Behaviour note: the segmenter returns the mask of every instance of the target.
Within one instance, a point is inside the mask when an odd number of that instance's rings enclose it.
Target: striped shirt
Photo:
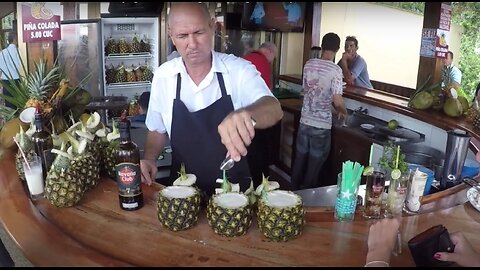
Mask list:
[[[333,95],[343,95],[342,80],[342,69],[332,61],[317,59],[310,59],[305,64],[303,72],[303,83],[304,95],[301,116],[300,123],[318,128],[331,129],[332,119],[331,107]]]

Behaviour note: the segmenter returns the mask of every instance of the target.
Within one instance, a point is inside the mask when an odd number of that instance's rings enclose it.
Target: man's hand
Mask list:
[[[254,126],[253,125],[251,116],[249,112],[245,110],[238,110],[228,114],[218,127],[218,131],[221,137],[221,141],[226,147],[228,152],[234,161],[238,162],[241,158],[241,156],[245,156],[247,153],[247,148],[250,144],[255,134]]]
[[[156,160],[151,160],[143,159],[140,161],[140,165],[142,177],[141,178],[143,183],[145,183],[148,185],[150,185],[155,181],[155,177],[157,173],[158,169],[156,165]]]

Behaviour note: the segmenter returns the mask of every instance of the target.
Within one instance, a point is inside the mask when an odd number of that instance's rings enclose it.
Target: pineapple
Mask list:
[[[128,43],[126,38],[125,37],[121,37],[118,43],[118,49],[120,54],[127,54],[131,52],[130,47],[130,45]]]
[[[138,95],[135,95],[132,99],[129,104],[128,111],[128,115],[130,116],[134,116],[139,114],[139,106],[140,108],[138,101]]]
[[[127,74],[125,68],[125,67],[122,63],[117,69],[114,82],[117,83],[122,83],[127,81]]]
[[[480,113],[477,113],[474,119],[473,118],[473,123],[472,123],[475,128],[480,130]]]
[[[151,47],[149,43],[146,35],[145,34],[143,39],[141,39],[140,44],[140,52],[144,52],[149,53],[151,52]]]
[[[142,67],[141,66],[137,66],[134,70],[137,82],[138,81],[142,81],[143,75]]]
[[[22,150],[18,149],[15,159],[16,167],[20,180],[25,180],[24,172],[22,163],[24,159],[21,150],[24,153],[27,160],[31,160],[33,156],[36,156],[31,138],[31,137],[27,135],[24,131],[22,126],[20,124],[20,132],[16,134],[15,138],[17,142],[18,142],[21,149]]]
[[[51,93],[59,83],[60,79],[60,66],[56,65],[49,71],[47,69],[47,62],[42,58],[39,63],[35,63],[35,72],[27,77],[26,82],[26,92],[28,99],[24,106],[25,108],[30,107],[35,107],[40,106],[42,112],[45,115],[51,112],[53,108],[51,104],[47,100]]]
[[[475,98],[475,100],[471,107],[467,110],[466,114],[466,118],[467,122],[472,123],[478,114],[479,114],[478,102]]]
[[[129,68],[125,68],[126,76],[126,81],[129,82],[133,82],[137,81],[136,76],[134,70],[135,69],[132,63],[132,66]]]
[[[118,53],[118,45],[111,35],[107,42],[105,49],[105,53],[108,57],[108,55]]]
[[[133,39],[132,37],[131,48],[131,52],[134,53],[139,53],[141,52],[141,48],[140,43],[138,40],[138,38],[135,32]]]
[[[153,74],[154,75],[152,70],[148,65],[144,65],[142,71],[142,81],[149,81],[151,82],[153,78]]]
[[[207,206],[207,215],[208,223],[215,233],[222,236],[233,237],[245,235],[250,226],[252,221],[253,211],[252,205],[248,196],[240,192],[239,184],[231,184],[224,175],[223,179],[217,179],[217,183],[222,183],[222,188],[218,188],[214,191],[216,192],[210,199]]]
[[[62,143],[61,149],[53,149],[52,151],[57,155],[47,175],[45,182],[45,196],[51,204],[57,207],[70,207],[75,205],[80,201],[84,194],[84,184],[82,180],[84,176],[75,165],[74,157],[65,151],[66,147],[66,143]],[[87,144],[82,144],[83,148],[78,153],[81,157],[86,145]]]
[[[106,83],[109,84],[113,83],[115,80],[116,72],[115,68],[111,62],[110,64],[107,68],[106,66],[105,75]]]
[[[120,134],[117,126],[115,122],[116,121],[112,121],[112,131],[106,135],[107,142],[103,149],[101,156],[102,161],[101,164],[101,172],[111,178],[116,180],[115,173],[115,152],[118,147],[119,143]]]
[[[179,174],[180,176],[173,182],[173,186],[166,187],[158,192],[157,207],[157,215],[161,224],[172,231],[177,231],[189,229],[191,227],[196,223],[200,212],[201,196],[199,189],[193,186],[196,181],[196,176],[193,174],[188,174],[186,173],[184,164],[182,164]]]
[[[301,234],[305,222],[304,217],[304,213],[305,213],[302,200],[300,196],[290,191],[276,190],[279,186],[277,182],[271,181],[264,177],[262,183],[257,187],[256,194],[261,195],[258,201],[257,207],[258,207],[257,215],[259,228],[263,235],[267,238],[274,241],[287,241],[296,237]]]

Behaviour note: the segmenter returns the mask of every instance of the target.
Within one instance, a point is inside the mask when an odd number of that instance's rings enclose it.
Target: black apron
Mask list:
[[[226,147],[221,142],[221,138],[218,132],[218,126],[228,114],[234,110],[233,104],[229,95],[227,95],[222,74],[217,72],[217,78],[222,93],[222,97],[204,109],[191,113],[180,99],[181,81],[180,73],[177,76],[176,97],[173,103],[173,108],[171,132],[170,137],[172,152],[172,164],[170,176],[170,181],[172,182],[177,179],[181,164],[184,163],[187,173],[195,174],[197,178],[196,185],[210,197],[214,192],[215,188],[220,188],[221,184],[216,182],[216,178],[223,178],[223,171],[219,168],[227,153]],[[242,158],[240,161],[235,163],[234,167],[227,172],[228,180],[233,183],[239,183],[241,191],[245,191],[250,185],[250,173],[246,159]]]

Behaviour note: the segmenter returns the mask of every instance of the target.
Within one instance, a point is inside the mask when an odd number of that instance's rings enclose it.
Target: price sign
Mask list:
[[[45,2],[32,2],[28,3],[22,3],[22,20],[23,40],[28,43],[50,41],[57,40],[61,39],[60,16],[54,15],[49,9],[45,7]]]

